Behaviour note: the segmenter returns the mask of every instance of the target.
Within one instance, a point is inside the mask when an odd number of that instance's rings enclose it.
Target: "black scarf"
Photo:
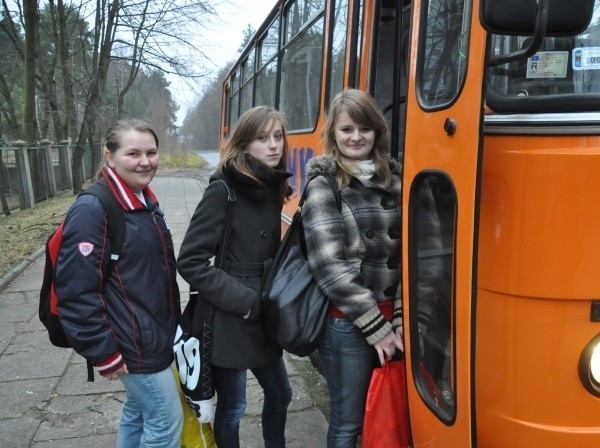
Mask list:
[[[281,188],[286,180],[291,177],[291,173],[269,167],[248,154],[246,154],[246,161],[253,174],[260,182],[238,171],[231,166],[226,166],[223,172],[224,176],[230,181],[237,194],[243,195],[256,202],[263,202],[267,200],[275,202],[281,202],[280,195]]]

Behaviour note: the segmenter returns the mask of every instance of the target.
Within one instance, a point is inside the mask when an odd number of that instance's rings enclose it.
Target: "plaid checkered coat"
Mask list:
[[[372,182],[353,178],[350,185],[341,189],[341,211],[337,210],[335,198],[327,181],[322,175],[335,176],[336,164],[333,156],[323,155],[310,160],[307,170],[307,195],[302,212],[309,263],[318,284],[329,299],[341,312],[363,332],[369,344],[376,344],[395,327],[401,325],[401,290],[400,285],[401,185],[399,164],[390,158],[389,163],[393,174],[391,187],[385,189]],[[394,298],[394,322],[388,322],[380,312],[376,302]]]

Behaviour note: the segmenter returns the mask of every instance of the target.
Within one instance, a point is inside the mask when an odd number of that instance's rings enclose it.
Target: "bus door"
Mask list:
[[[478,17],[478,2],[471,0],[431,0],[413,2],[405,139],[403,163],[403,283],[408,397],[414,447],[469,447],[476,444],[473,395],[473,305],[475,301],[478,186],[481,120],[483,111],[482,87],[485,41]]]
[[[383,112],[390,130],[390,152],[392,157],[401,161],[404,138],[404,127],[408,66],[408,53],[411,10],[411,1],[381,0],[375,3],[375,8],[371,55],[371,69],[369,79],[369,91]]]

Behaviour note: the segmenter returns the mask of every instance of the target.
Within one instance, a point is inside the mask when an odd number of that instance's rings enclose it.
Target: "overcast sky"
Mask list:
[[[213,76],[230,61],[237,57],[237,52],[243,40],[243,33],[249,23],[255,31],[260,25],[278,1],[275,0],[230,0],[224,3],[219,3],[217,9],[220,19],[218,25],[214,25],[214,30],[203,37],[202,49],[208,55],[213,64]],[[188,109],[194,106],[198,99],[198,93],[192,92],[189,85],[175,78],[168,77],[171,84],[170,88],[174,99],[178,104],[180,108],[177,115],[177,124],[181,125]],[[196,90],[203,88],[201,83]]]

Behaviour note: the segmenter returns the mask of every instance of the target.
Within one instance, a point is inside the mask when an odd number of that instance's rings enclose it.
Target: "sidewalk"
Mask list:
[[[44,258],[40,256],[30,263],[24,261],[10,276],[15,278],[0,293],[0,404],[0,447],[71,448],[93,447],[98,448],[114,447],[124,394],[121,382],[106,380],[97,375],[95,383],[88,383],[85,361],[71,350],[52,346],[38,317],[38,297]],[[286,355],[286,362],[294,396],[289,409],[286,436],[288,448],[325,447],[327,421],[311,395],[303,373],[311,367],[307,359],[292,358]],[[207,183],[206,175],[194,179],[171,173],[163,173],[159,173],[151,185],[158,197],[172,232],[177,253],[190,219]],[[256,380],[249,375],[247,394],[248,408],[241,426],[241,446],[245,448],[259,448],[263,446],[260,419],[262,403],[262,391]],[[188,285],[178,278],[183,306],[187,299]]]

